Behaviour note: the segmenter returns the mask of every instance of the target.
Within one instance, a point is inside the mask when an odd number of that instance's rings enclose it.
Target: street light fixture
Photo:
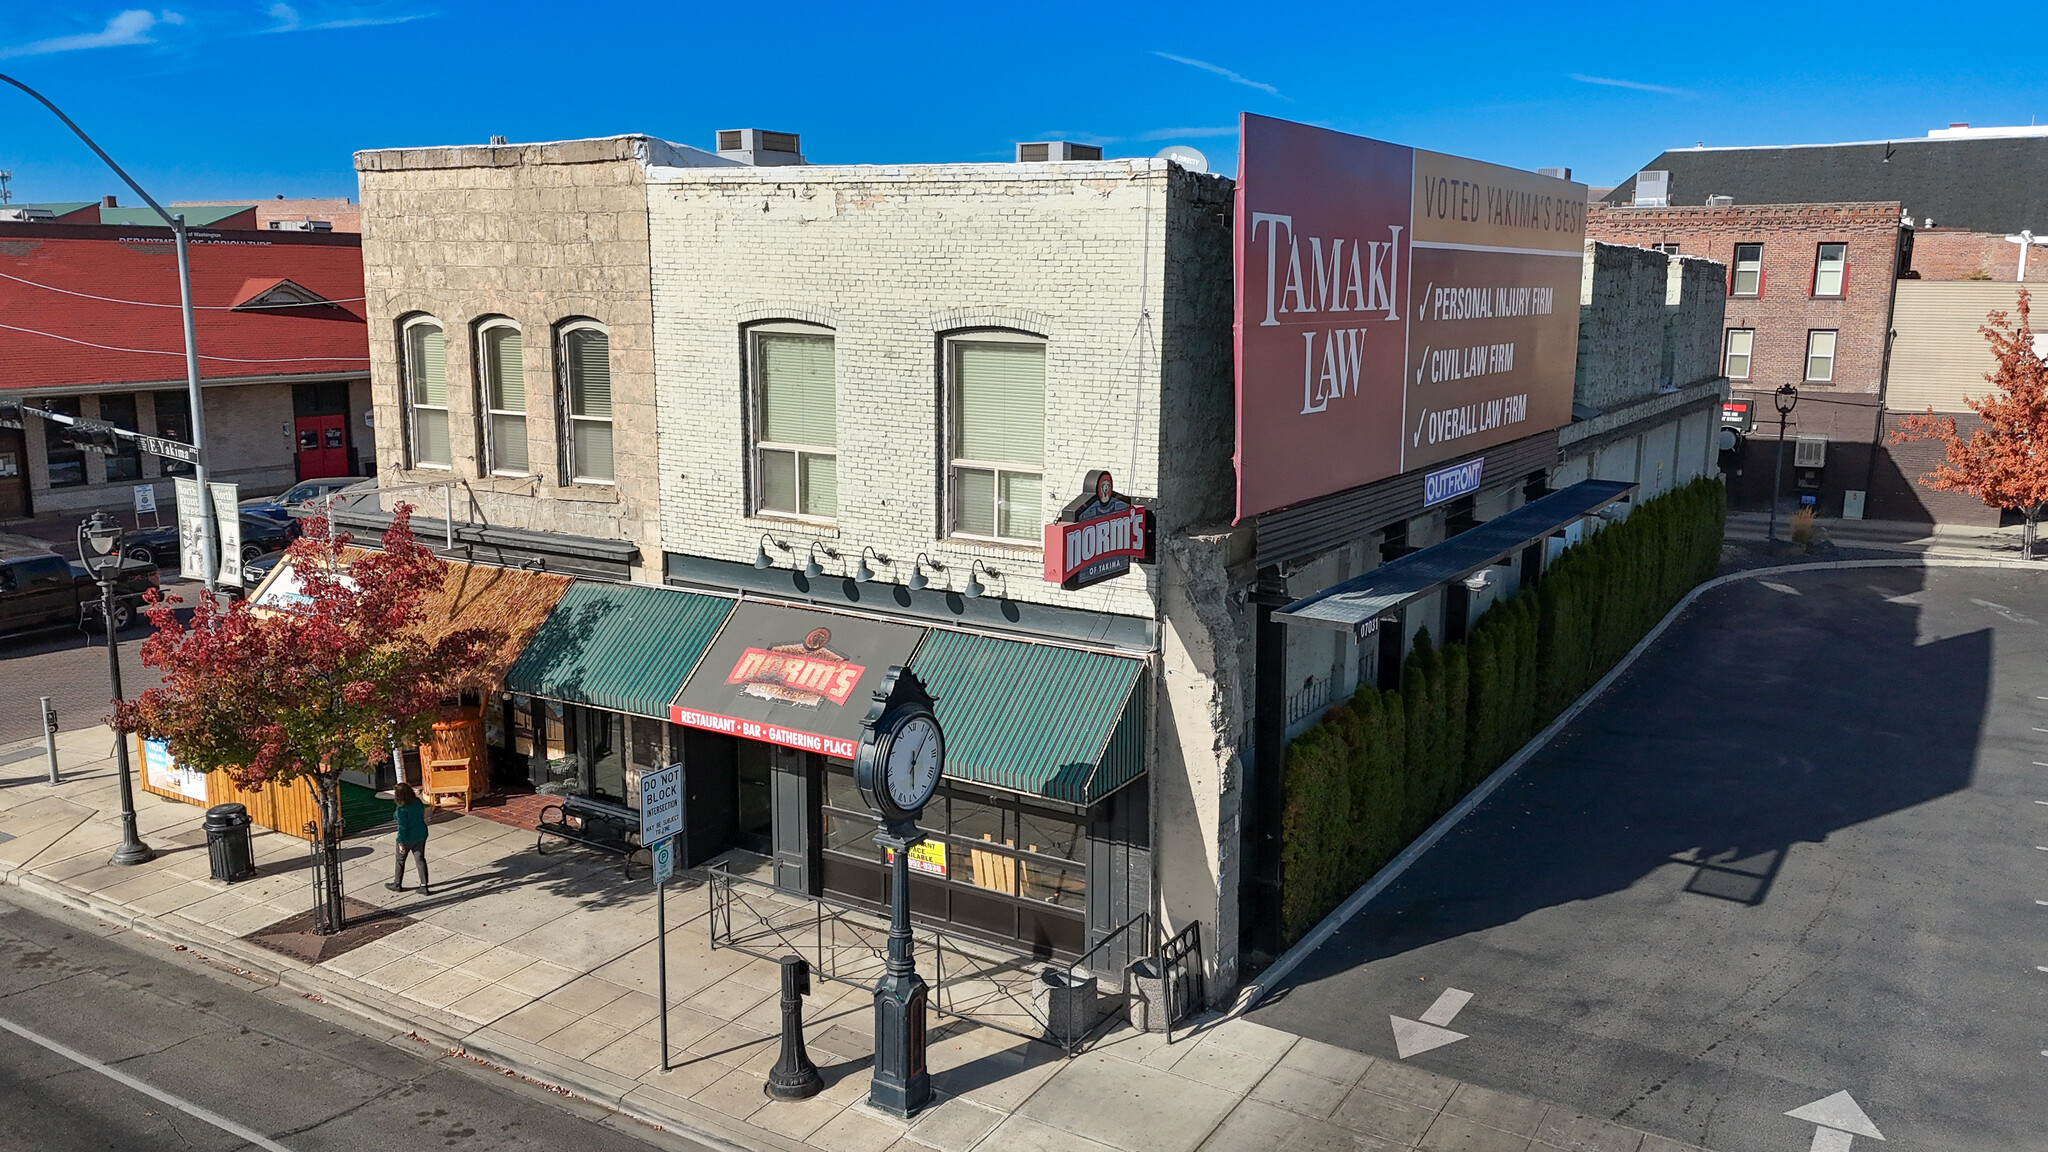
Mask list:
[[[101,511],[80,525],[78,536],[79,554],[101,588],[101,622],[107,637],[108,667],[113,702],[123,701],[119,662],[118,636],[115,624],[114,582],[123,564],[121,549],[122,530],[117,519]],[[115,744],[120,787],[122,842],[111,857],[111,863],[124,866],[145,863],[155,858],[156,853],[139,839],[131,779],[132,769],[125,734],[117,732]]]
[[[34,89],[6,74],[0,74],[0,80],[17,88],[47,108],[88,147],[173,230],[177,261],[192,442],[197,459],[193,462],[193,478],[200,494],[200,545],[204,556],[202,567],[207,594],[217,594],[218,540],[210,501],[204,447],[203,412],[186,230],[183,213],[172,216],[57,106]]]
[[[1774,404],[1780,416],[1769,523],[1768,540],[1773,545],[1777,544],[1776,525],[1780,496],[1785,431],[1789,415],[1796,406],[1799,396],[1798,388],[1788,383],[1778,387],[1773,396]]]

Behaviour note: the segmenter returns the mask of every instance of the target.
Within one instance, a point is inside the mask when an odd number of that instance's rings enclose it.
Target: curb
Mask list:
[[[1303,961],[1400,876],[1443,837],[1550,742],[1593,701],[1606,691],[1703,594],[1738,581],[1818,571],[1911,567],[2000,568],[2041,572],[2048,571],[2041,561],[1995,558],[1972,559],[1926,556],[1912,558],[1829,561],[1777,566],[1724,574],[1695,585],[1655,626],[1588,690],[1394,858],[1242,990],[1225,1016],[1240,1016],[1252,1010]]]
[[[807,1146],[763,1132],[720,1131],[725,1126],[707,1117],[675,1115],[624,1099],[639,1087],[660,1087],[636,1083],[623,1093],[566,1070],[544,1072],[532,1066],[531,1057],[451,1035],[428,1023],[400,1018],[387,1009],[342,990],[309,967],[273,966],[277,957],[257,957],[235,940],[197,926],[177,927],[17,868],[0,875],[0,883],[109,923],[186,948],[200,959],[298,996],[339,1009],[397,1037],[408,1038],[507,1075],[515,1076],[548,1090],[584,1099],[652,1128],[684,1136],[718,1152],[802,1152]]]

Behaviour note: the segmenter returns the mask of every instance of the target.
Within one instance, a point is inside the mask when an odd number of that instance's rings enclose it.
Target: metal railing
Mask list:
[[[710,942],[713,949],[728,948],[771,963],[790,953],[805,957],[816,977],[856,987],[872,987],[883,971],[887,955],[888,920],[867,909],[825,898],[789,892],[765,882],[732,873],[722,862],[692,873],[703,880],[708,893]],[[1072,977],[1084,960],[1150,917],[1141,913],[1074,961],[1062,966],[924,924],[912,924],[914,957],[929,979],[929,1005],[941,1017],[959,1018],[1028,1040],[1049,1044],[1070,1056],[1082,1050],[1114,1013],[1103,1011],[1086,1033],[1065,1043],[1049,1035],[1047,1014],[1037,999],[1043,972],[1050,970]]]
[[[1186,928],[1162,945],[1159,955],[1160,969],[1163,980],[1168,1042],[1172,1041],[1171,1026],[1179,1021],[1202,1011],[1206,1003],[1205,973],[1200,938],[1200,920],[1190,922]]]

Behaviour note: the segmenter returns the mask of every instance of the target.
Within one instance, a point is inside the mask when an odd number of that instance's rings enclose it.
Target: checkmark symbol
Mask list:
[[[1433,290],[1433,282],[1430,283],[1422,295],[1421,301],[1418,307],[1417,320],[1419,321],[1423,319],[1426,313],[1428,305],[1428,301]]]

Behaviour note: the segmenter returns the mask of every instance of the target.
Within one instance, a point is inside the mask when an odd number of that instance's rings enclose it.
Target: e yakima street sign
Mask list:
[[[1570,422],[1587,189],[1570,181],[1243,113],[1236,217],[1237,513],[1240,519],[1452,459]]]
[[[1152,511],[1115,492],[1112,475],[1104,470],[1089,471],[1081,495],[1067,505],[1060,520],[1043,527],[1044,579],[1071,591],[1128,573],[1132,563],[1155,563],[1156,549]]]

